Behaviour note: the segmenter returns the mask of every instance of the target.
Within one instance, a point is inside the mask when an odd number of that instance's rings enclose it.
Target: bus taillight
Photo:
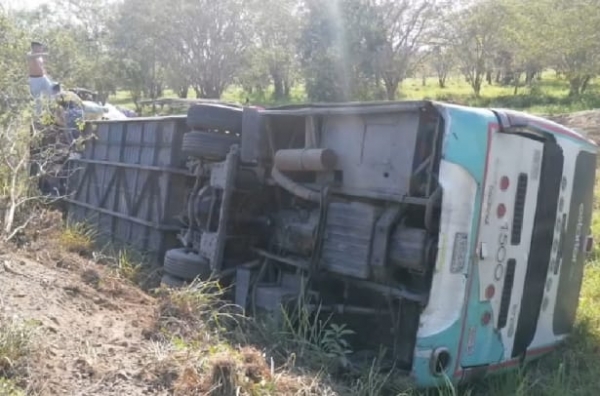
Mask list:
[[[510,185],[510,180],[507,176],[503,176],[500,181],[500,187],[501,191],[504,191],[508,189]]]
[[[506,206],[503,204],[499,204],[497,208],[497,214],[498,218],[502,218],[505,216],[506,212]]]

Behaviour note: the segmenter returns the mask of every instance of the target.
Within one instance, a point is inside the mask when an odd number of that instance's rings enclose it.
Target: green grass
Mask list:
[[[578,98],[568,98],[568,83],[563,79],[557,78],[553,71],[543,72],[541,79],[535,82],[532,87],[520,87],[516,96],[513,87],[494,84],[490,85],[484,82],[480,97],[475,97],[471,88],[460,75],[454,75],[448,78],[445,88],[440,88],[435,77],[427,78],[424,86],[421,78],[410,78],[403,81],[398,92],[397,99],[427,99],[445,101],[479,107],[501,107],[512,108],[538,114],[558,114],[596,108],[600,108],[600,86],[592,84],[584,95]],[[299,83],[293,87],[289,99],[285,101],[273,101],[271,88],[261,93],[248,94],[239,86],[230,86],[223,94],[221,99],[230,102],[244,103],[248,99],[252,104],[268,106],[308,102],[303,84]],[[135,107],[128,92],[120,91],[109,99],[111,103],[131,108]],[[166,98],[175,98],[176,94],[170,90],[166,90],[162,96]],[[195,98],[194,90],[190,90],[188,98]]]
[[[520,87],[516,96],[514,92],[514,88],[510,86],[490,85],[484,82],[480,97],[476,98],[473,93],[471,88],[462,77],[454,76],[448,79],[445,89],[440,88],[435,78],[428,78],[424,87],[420,79],[409,79],[404,82],[400,90],[399,97],[407,99],[420,99],[424,98],[458,103],[472,106],[485,107],[504,107],[517,109],[539,114],[558,114],[590,109],[600,107],[599,87],[592,85],[585,94],[578,98],[568,98],[568,85],[565,80],[557,78],[553,71],[543,72],[540,80],[535,82],[532,88],[528,87]]]

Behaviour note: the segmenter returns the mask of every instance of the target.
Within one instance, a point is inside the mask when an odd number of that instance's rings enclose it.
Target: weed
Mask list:
[[[96,237],[96,232],[90,227],[83,223],[67,223],[67,224],[59,237],[59,243],[60,247],[70,252],[85,256],[91,256],[92,254]]]
[[[355,380],[351,387],[351,394],[358,396],[374,396],[381,395],[386,389],[390,387],[390,383],[392,380],[393,372],[390,371],[386,372],[380,369],[378,360],[374,359],[369,367],[359,378]]]
[[[293,362],[315,371],[324,370],[328,372],[334,372],[349,365],[348,356],[352,351],[345,337],[350,336],[355,333],[344,324],[337,324],[332,322],[332,317],[323,315],[319,306],[312,310],[299,299],[295,309],[289,311],[281,307],[281,313],[278,318],[262,317],[257,321],[256,329],[262,337],[262,343],[271,347],[271,351],[279,356],[281,360],[288,360],[293,357]]]
[[[115,270],[118,275],[122,278],[126,279],[133,282],[137,284],[139,282],[141,273],[143,266],[139,259],[136,259],[135,254],[128,250],[120,250],[117,255]]]
[[[34,351],[33,338],[36,327],[31,323],[24,323],[18,322],[13,319],[0,318],[0,377],[11,378],[22,374],[27,360]]]
[[[239,327],[240,321],[244,320],[238,308],[225,302],[223,296],[226,291],[217,281],[202,281],[196,280],[185,288],[173,290],[161,290],[162,296],[159,312],[158,324],[160,328],[159,331],[167,334],[174,339],[181,338],[188,342],[193,341],[198,342],[218,339],[220,334],[231,331]]]
[[[25,396],[26,394],[14,381],[4,378],[0,378],[0,396]]]

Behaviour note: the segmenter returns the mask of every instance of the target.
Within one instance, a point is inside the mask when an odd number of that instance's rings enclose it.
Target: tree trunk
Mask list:
[[[521,72],[515,72],[514,75],[513,82],[514,88],[513,95],[517,95],[518,93],[518,89],[520,85],[521,76]]]
[[[187,86],[180,88],[177,93],[178,97],[182,99],[186,99],[188,97],[189,91],[189,87]]]
[[[285,93],[284,82],[282,78],[281,78],[277,75],[273,74],[272,76],[274,88],[273,98],[277,101],[281,100],[285,98]]]
[[[446,77],[444,76],[438,76],[438,82],[439,88],[443,89],[446,88]]]
[[[536,70],[531,68],[529,68],[526,70],[526,74],[525,81],[526,85],[531,85],[536,75]]]
[[[422,80],[422,87],[426,87],[427,83],[427,76],[424,74],[423,73]]]
[[[396,98],[396,93],[398,89],[399,84],[399,80],[398,79],[390,78],[392,79],[385,78],[384,81],[386,91],[387,99],[391,101],[395,100]]]
[[[206,85],[202,88],[203,94],[204,92],[204,97],[208,99],[220,99],[222,93],[222,89],[220,87],[218,83],[211,83],[213,84]]]
[[[585,76],[582,82],[580,90],[580,94],[583,94],[586,90],[589,85],[589,83],[591,80],[591,76],[587,75],[588,76]]]
[[[500,83],[502,78],[502,74],[501,71],[497,71],[496,74],[495,79],[495,83],[498,84]]]
[[[479,74],[476,74],[475,77],[472,82],[471,85],[473,89],[475,97],[479,98],[480,96],[481,88],[482,84],[483,76]]]
[[[485,75],[486,80],[489,85],[492,85],[493,81],[492,76],[492,71],[488,70],[487,72],[486,70],[486,77]]]
[[[569,80],[569,85],[570,87],[568,96],[571,97],[578,97],[581,92],[581,88],[583,83],[583,79],[581,77],[577,76],[570,79]]]
[[[475,97],[479,98],[480,97],[481,87],[481,81],[480,81],[473,85],[473,89],[474,91]]]

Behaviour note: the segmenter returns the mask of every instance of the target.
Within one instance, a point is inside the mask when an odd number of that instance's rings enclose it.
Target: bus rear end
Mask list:
[[[446,122],[444,147],[440,170],[440,183],[444,189],[440,223],[439,250],[428,303],[421,314],[412,374],[420,386],[435,386],[448,382],[466,382],[517,366],[553,350],[570,334],[574,326],[586,256],[592,249],[591,224],[596,167],[597,145],[576,132],[544,119],[512,111],[470,108],[452,105],[439,105]]]
[[[495,111],[499,122],[489,137],[483,195],[476,248],[477,292],[469,297],[471,303],[487,304],[488,310],[480,323],[467,320],[463,330],[458,372],[463,380],[479,375],[515,366],[552,350],[570,333],[574,325],[586,255],[591,249],[591,224],[597,148],[594,144],[573,131],[543,119],[509,111]],[[481,325],[491,326],[493,337],[483,344],[473,336]]]

